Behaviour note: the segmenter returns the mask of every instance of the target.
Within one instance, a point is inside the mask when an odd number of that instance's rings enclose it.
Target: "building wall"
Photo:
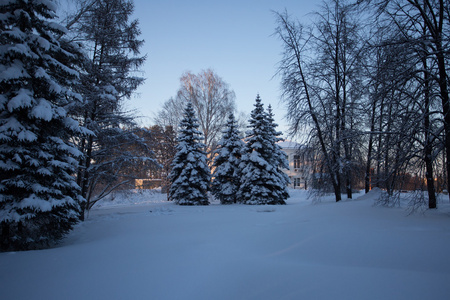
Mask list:
[[[287,154],[289,163],[289,170],[283,170],[289,176],[290,180],[289,187],[299,189],[307,189],[308,185],[308,177],[305,171],[305,169],[297,153],[298,148],[299,149],[300,145],[293,142],[287,141],[279,143],[279,145],[286,154]]]

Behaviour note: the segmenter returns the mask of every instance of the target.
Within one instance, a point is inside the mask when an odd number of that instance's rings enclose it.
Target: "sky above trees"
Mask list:
[[[189,1],[174,0],[170,1],[157,1],[135,0],[135,18],[139,19],[142,36],[145,42],[141,52],[148,55],[143,69],[147,80],[137,91],[138,95],[132,97],[128,104],[129,108],[135,108],[142,117],[142,124],[148,125],[153,123],[153,116],[167,99],[176,95],[183,72],[188,71],[196,73],[204,69],[211,68],[229,84],[236,94],[237,109],[249,114],[252,109],[257,92],[266,104],[274,107],[275,119],[281,131],[286,132],[283,118],[286,112],[280,101],[280,78],[275,76],[277,64],[281,57],[282,45],[274,35],[276,23],[273,11],[287,11],[302,20],[310,18],[307,14],[317,9],[322,1],[290,0],[264,0],[256,2],[248,0],[214,1],[199,0]]]

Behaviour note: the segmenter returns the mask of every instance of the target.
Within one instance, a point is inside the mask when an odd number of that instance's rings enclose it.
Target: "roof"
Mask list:
[[[299,149],[302,145],[298,143],[292,141],[286,140],[287,141],[278,142],[277,144],[283,149]]]

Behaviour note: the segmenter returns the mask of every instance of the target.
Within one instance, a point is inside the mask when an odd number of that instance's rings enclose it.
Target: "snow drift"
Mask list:
[[[444,212],[448,205],[441,202],[439,210],[408,216],[403,208],[373,207],[375,193],[350,201],[335,203],[326,199],[313,206],[304,191],[292,190],[286,206],[217,205],[186,207],[167,202],[162,194],[149,192],[137,193],[116,196],[115,201],[103,201],[102,205],[92,211],[87,221],[78,226],[59,248],[47,250],[0,254],[0,287],[1,299],[316,299],[448,299],[450,274],[450,216]]]

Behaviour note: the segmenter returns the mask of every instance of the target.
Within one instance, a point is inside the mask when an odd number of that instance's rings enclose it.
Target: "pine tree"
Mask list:
[[[76,48],[60,38],[66,32],[62,27],[50,20],[55,17],[56,6],[54,1],[31,0],[27,1],[1,1],[0,8],[0,211],[1,233],[0,243],[2,250],[22,250],[42,248],[51,245],[59,240],[70,231],[78,219],[80,198],[79,188],[72,176],[76,170],[78,150],[68,142],[69,138],[80,134],[80,129],[77,122],[67,116],[66,109],[80,96],[71,92],[71,87],[78,81],[78,73],[72,63],[78,58],[69,52]]]
[[[211,175],[207,162],[206,152],[204,151],[205,145],[200,142],[202,135],[197,129],[199,125],[191,102],[188,102],[184,112],[184,117],[180,124],[179,134],[178,139],[177,152],[173,161],[172,170],[169,176],[171,183],[169,194],[169,199],[180,205],[209,205],[207,192],[209,191]]]
[[[213,165],[215,167],[213,175],[212,190],[213,195],[220,200],[222,204],[229,204],[238,202],[236,197],[240,184],[239,164],[240,164],[241,155],[244,143],[241,140],[239,134],[238,126],[233,114],[231,113],[229,116],[226,128],[223,133],[224,134],[218,145]]]
[[[277,151],[275,125],[270,112],[268,117],[258,94],[256,99],[255,108],[251,113],[250,128],[246,135],[245,144],[240,166],[241,172],[241,183],[238,196],[244,204],[284,204],[289,195],[286,188],[287,184],[286,178],[278,168],[286,164],[281,161],[282,156]]]

